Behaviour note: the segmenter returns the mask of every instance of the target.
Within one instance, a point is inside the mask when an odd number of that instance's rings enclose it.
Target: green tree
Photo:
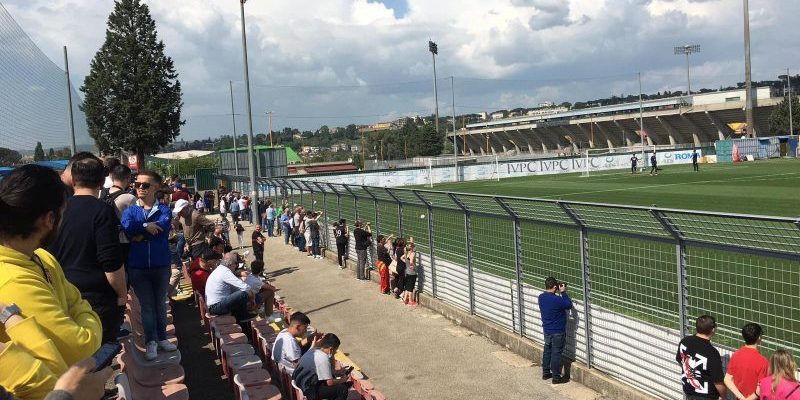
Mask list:
[[[117,0],[108,20],[105,41],[92,61],[90,71],[80,90],[86,95],[81,109],[85,112],[90,133],[102,153],[117,153],[123,150],[134,153],[141,159],[173,141],[180,134],[180,127],[185,123],[181,119],[181,86],[171,58],[164,54],[164,43],[158,39],[155,23],[151,17],[148,6],[139,0]]]
[[[45,159],[45,155],[41,142],[37,142],[34,152],[34,161],[41,161]]]
[[[47,159],[48,160],[55,160],[55,153],[53,148],[50,148],[48,152]]]
[[[6,148],[0,147],[0,166],[11,166],[16,164],[20,161],[22,157],[20,153],[14,150]]]
[[[789,133],[790,120],[789,117],[789,103],[785,98],[782,102],[775,106],[769,118],[769,132],[774,135],[784,135],[789,134],[796,135],[800,128],[797,127],[800,122],[800,102],[797,96],[792,96],[791,102],[793,122],[792,133]]]

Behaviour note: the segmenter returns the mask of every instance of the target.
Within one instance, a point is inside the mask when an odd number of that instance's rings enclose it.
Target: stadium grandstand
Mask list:
[[[541,115],[531,115],[490,120],[469,124],[459,132],[459,145],[463,152],[472,155],[543,153],[541,152],[576,153],[583,147],[610,149],[633,146],[639,143],[639,124],[640,102],[570,110]],[[705,93],[643,101],[641,105],[645,138],[648,146],[690,144],[699,146],[735,136],[734,128],[745,120],[744,109],[745,89]],[[773,109],[783,98],[776,90],[768,87],[753,88],[755,102],[754,115],[756,136],[764,136],[768,130],[768,119]]]

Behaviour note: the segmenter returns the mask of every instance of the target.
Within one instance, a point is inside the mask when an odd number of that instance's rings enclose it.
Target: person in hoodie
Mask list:
[[[168,341],[166,335],[166,303],[169,287],[171,257],[168,241],[168,235],[171,227],[172,215],[169,206],[157,201],[156,192],[161,188],[162,178],[157,173],[150,171],[140,171],[134,184],[138,200],[135,204],[127,208],[122,216],[121,223],[123,229],[130,239],[131,245],[127,262],[129,270],[129,280],[141,306],[141,317],[145,338],[146,346],[145,359],[150,360],[156,359],[158,349],[166,351],[176,351],[176,346]]]
[[[100,347],[102,331],[100,319],[75,286],[67,281],[58,260],[44,248],[55,239],[67,196],[67,190],[56,172],[46,167],[35,165],[27,165],[17,169],[0,181],[0,302],[3,306],[0,331],[0,341],[8,347],[25,346],[32,357],[45,363],[41,367],[54,376],[64,373],[68,367],[92,355]],[[48,378],[31,380],[33,370],[39,370],[32,364],[31,368],[13,367],[23,365],[22,361],[5,357],[12,356],[8,349],[0,354],[3,384],[7,388],[22,384],[27,392],[42,393],[51,390],[56,379]],[[15,342],[14,337],[35,339],[37,332],[44,336],[36,346]]]

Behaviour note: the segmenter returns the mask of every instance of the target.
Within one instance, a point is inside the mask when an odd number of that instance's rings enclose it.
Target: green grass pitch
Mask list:
[[[647,206],[656,205],[660,207],[751,214],[800,217],[800,159],[776,159],[732,164],[700,164],[700,172],[694,172],[691,165],[671,165],[663,167],[658,176],[651,176],[647,173],[631,174],[629,170],[600,171],[584,178],[579,174],[567,174],[510,178],[497,181],[477,181],[434,185],[433,190],[579,201]]]

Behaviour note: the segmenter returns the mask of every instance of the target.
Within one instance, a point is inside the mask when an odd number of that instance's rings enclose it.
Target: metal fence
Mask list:
[[[693,332],[693,321],[701,314],[715,315],[718,327],[714,342],[722,352],[724,364],[741,342],[740,329],[747,322],[757,322],[765,328],[763,347],[767,354],[781,347],[800,352],[800,219],[561,201],[344,185],[285,179],[266,179],[269,197],[323,212],[327,248],[335,248],[331,225],[337,219],[371,221],[375,233],[413,237],[420,255],[419,290],[540,343],[543,337],[537,299],[547,275],[569,282],[575,306],[568,321],[568,341],[566,355],[655,396],[672,399],[682,398],[678,381],[680,369],[674,359],[680,337]]]

